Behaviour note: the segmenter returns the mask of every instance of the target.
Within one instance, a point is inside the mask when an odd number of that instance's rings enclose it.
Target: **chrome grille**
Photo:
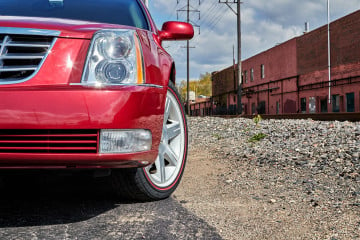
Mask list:
[[[51,36],[28,35],[18,34],[9,34],[0,32],[0,84],[8,84],[26,80],[36,73],[42,64],[56,39],[55,37]]]

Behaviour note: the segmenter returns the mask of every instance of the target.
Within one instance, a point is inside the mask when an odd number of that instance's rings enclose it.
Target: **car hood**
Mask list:
[[[60,31],[61,33],[59,37],[72,38],[91,39],[94,33],[95,32],[102,29],[121,29],[125,28],[136,29],[133,27],[120,25],[101,23],[92,22],[86,21],[55,18],[26,17],[10,16],[0,16],[0,27],[23,28],[54,30]]]

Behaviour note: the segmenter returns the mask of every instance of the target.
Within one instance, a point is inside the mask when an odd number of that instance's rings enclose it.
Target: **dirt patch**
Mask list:
[[[223,239],[327,239],[331,240],[342,239],[360,239],[360,219],[359,208],[351,194],[340,192],[342,188],[334,188],[334,186],[344,186],[344,191],[351,188],[346,179],[319,172],[312,172],[310,168],[289,165],[263,164],[257,164],[255,159],[228,155],[231,150],[235,140],[220,139],[216,142],[204,145],[199,142],[194,136],[184,176],[180,185],[174,196],[183,206],[216,228]]]

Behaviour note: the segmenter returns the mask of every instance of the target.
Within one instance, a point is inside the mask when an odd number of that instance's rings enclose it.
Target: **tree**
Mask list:
[[[195,92],[197,98],[199,95],[210,96],[211,96],[212,92],[211,75],[211,73],[204,73],[206,74],[201,74],[199,80],[194,80],[189,82],[189,90]],[[183,101],[186,101],[187,87],[186,81],[184,80],[180,83],[179,87],[179,91]]]

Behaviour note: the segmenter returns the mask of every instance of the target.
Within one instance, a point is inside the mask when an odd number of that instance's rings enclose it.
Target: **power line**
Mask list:
[[[187,42],[187,47],[186,45],[187,53],[187,113],[190,114],[190,108],[189,93],[189,89],[190,67],[190,63],[189,59],[190,53],[190,44],[188,39]],[[200,19],[200,11],[197,9],[196,9],[190,5],[190,0],[187,0],[187,5],[177,10],[177,13],[186,11],[187,15],[187,22],[189,23],[191,22],[190,17],[190,13],[193,12],[198,13],[199,15],[199,21]],[[177,3],[179,3],[179,0],[177,0]],[[199,0],[199,6],[201,2]],[[201,27],[199,26],[198,26],[199,28]],[[199,31],[200,33],[200,30]]]
[[[221,3],[225,4],[236,14],[237,18],[237,31],[238,51],[238,63],[237,74],[238,74],[237,78],[238,82],[237,97],[237,113],[240,114],[242,113],[242,104],[241,100],[242,94],[242,83],[241,54],[241,4],[240,0],[231,0],[233,1],[227,0],[219,0],[219,3]],[[237,8],[236,11],[231,7],[231,4],[236,4]]]

